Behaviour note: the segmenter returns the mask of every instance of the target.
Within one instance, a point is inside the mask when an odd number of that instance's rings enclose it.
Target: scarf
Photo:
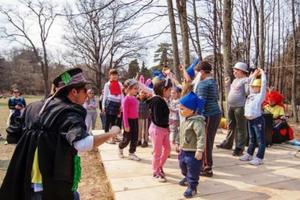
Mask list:
[[[113,95],[117,95],[115,96],[120,95],[121,95],[121,89],[120,85],[118,81],[110,81],[110,94]]]

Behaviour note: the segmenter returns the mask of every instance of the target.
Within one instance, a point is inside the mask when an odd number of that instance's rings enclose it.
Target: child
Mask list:
[[[14,123],[16,118],[17,117],[21,115],[21,111],[26,107],[26,103],[24,98],[20,95],[20,91],[17,89],[13,89],[12,91],[13,95],[8,101],[8,106],[10,110],[10,114],[8,118],[7,124],[10,125],[10,123]]]
[[[272,139],[272,143],[280,143],[285,142],[294,138],[293,129],[289,126],[287,122],[287,118],[285,115],[284,106],[283,102],[284,98],[278,91],[271,91],[267,93],[267,101],[265,106],[264,107],[264,111],[265,113],[269,113],[273,115],[273,128]]]
[[[147,103],[147,93],[144,91],[140,91],[139,98],[138,97],[139,103],[139,127],[138,140],[138,144],[140,144],[142,148],[143,147],[147,147],[148,145],[148,131],[149,125],[148,127],[149,111],[149,107]]]
[[[152,163],[153,177],[160,182],[165,182],[166,180],[165,175],[163,170],[163,166],[168,157],[170,152],[169,131],[169,109],[166,101],[170,96],[171,89],[172,85],[170,79],[162,78],[154,83],[153,89],[155,93],[155,96],[148,100],[149,105],[151,112],[151,124],[149,128],[149,133],[151,137],[153,148],[153,156]]]
[[[137,161],[140,161],[140,158],[135,155],[138,137],[138,105],[139,107],[138,101],[136,97],[139,87],[138,88],[138,83],[137,81],[133,79],[129,79],[124,83],[126,91],[126,97],[124,98],[123,105],[123,115],[124,129],[123,138],[121,142],[119,144],[119,156],[120,158],[124,158],[123,150],[129,143],[130,141],[129,155],[129,159]]]
[[[249,144],[247,151],[240,159],[242,161],[250,161],[250,164],[257,166],[263,164],[263,160],[265,151],[265,139],[264,130],[265,124],[264,119],[262,115],[262,104],[265,98],[266,90],[266,75],[262,69],[258,69],[250,76],[251,80],[250,85],[250,93],[247,98],[245,106],[245,116],[248,120]],[[252,159],[255,149],[257,143],[258,145],[258,151],[255,158]],[[256,79],[259,74],[261,75],[261,79]]]
[[[121,108],[121,103],[123,99],[122,88],[122,84],[118,81],[119,77],[118,72],[116,69],[111,69],[109,73],[110,79],[104,86],[103,98],[102,103],[102,108],[104,108],[103,112],[104,111],[106,115],[105,130],[106,134],[108,132],[110,127],[114,125],[116,125],[116,121],[119,114],[120,114]],[[108,143],[115,144],[115,142],[116,138],[114,138]]]
[[[169,116],[169,121],[171,137],[170,138],[173,145],[175,145],[176,138],[178,137],[179,121],[179,99],[181,91],[181,88],[177,87],[173,87],[171,91],[171,98],[169,104],[170,115]]]
[[[93,89],[89,89],[87,92],[88,97],[83,105],[83,106],[87,111],[87,113],[85,121],[87,128],[87,130],[89,133],[90,129],[94,130],[95,128],[96,121],[97,117],[97,103],[95,97],[95,93]]]
[[[180,132],[179,137],[177,140],[177,152],[180,148],[179,163],[182,173],[185,177],[178,183],[183,186],[189,185],[183,195],[187,198],[193,197],[197,192],[197,186],[199,182],[199,178],[201,169],[200,167],[202,163],[202,157],[205,145],[205,120],[203,116],[198,114],[203,112],[204,106],[204,100],[199,98],[194,92],[190,92],[185,96],[180,99],[180,113],[185,119],[180,125]]]

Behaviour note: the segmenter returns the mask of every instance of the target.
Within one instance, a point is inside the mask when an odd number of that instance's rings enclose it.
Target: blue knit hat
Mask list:
[[[197,113],[202,115],[205,104],[205,100],[203,98],[199,98],[195,93],[191,91],[186,95],[184,96],[179,100],[180,104],[181,104],[187,108],[191,109],[191,110],[195,111],[199,112]]]
[[[195,59],[191,65],[186,69],[186,71],[191,78],[193,79],[195,77],[195,73],[194,69],[196,65],[200,63],[200,59],[198,58],[196,59]]]

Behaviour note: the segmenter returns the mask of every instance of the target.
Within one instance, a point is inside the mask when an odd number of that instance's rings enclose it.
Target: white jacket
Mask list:
[[[261,116],[262,114],[262,104],[265,98],[266,92],[266,86],[267,82],[266,81],[266,76],[264,72],[261,76],[261,88],[260,93],[253,93],[253,92],[250,86],[250,93],[247,98],[246,100],[245,107],[244,115],[247,119],[251,120]],[[254,81],[255,77],[252,77],[250,85]]]

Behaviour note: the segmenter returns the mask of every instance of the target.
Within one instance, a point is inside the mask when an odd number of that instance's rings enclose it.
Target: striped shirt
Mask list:
[[[212,77],[209,77],[204,80],[202,80],[197,84],[196,89],[196,94],[200,97],[204,98],[206,102],[203,114],[206,117],[216,115],[221,113],[218,102],[219,98],[218,93],[218,87],[215,81]]]

